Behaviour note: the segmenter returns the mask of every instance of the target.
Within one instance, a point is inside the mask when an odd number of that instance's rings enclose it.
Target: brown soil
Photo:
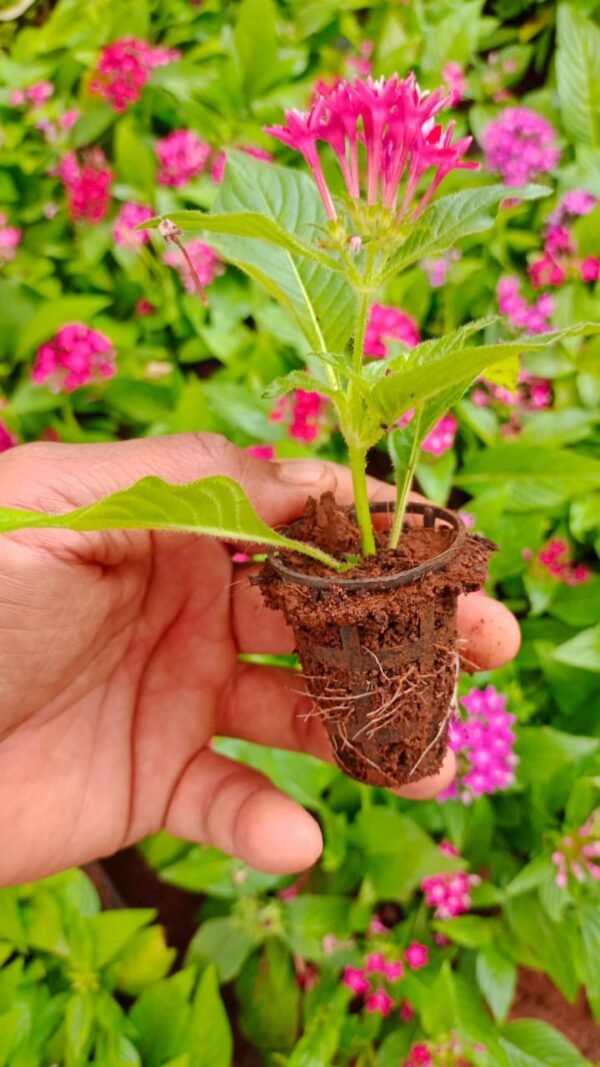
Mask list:
[[[593,1017],[585,997],[582,992],[574,1004],[568,1003],[546,975],[529,969],[522,969],[520,972],[515,1002],[510,1013],[510,1019],[531,1018],[539,1019],[553,1026],[567,1037],[592,1063],[600,1065],[600,1028]]]
[[[457,676],[456,603],[458,594],[480,588],[486,579],[487,559],[495,546],[479,536],[467,534],[458,554],[440,570],[428,572],[404,585],[386,589],[355,589],[332,585],[326,589],[315,589],[283,579],[268,561],[258,580],[268,606],[282,610],[294,630],[308,690],[314,701],[314,712],[324,721],[338,764],[355,780],[392,787],[416,781],[439,770],[447,747],[447,731]],[[400,573],[431,559],[449,547],[455,535],[449,527],[427,528],[413,524],[405,530],[398,550],[386,548],[387,516],[382,516],[377,534],[378,552],[344,574],[344,579],[378,578]],[[353,517],[327,494],[318,502],[309,499],[303,518],[289,531],[295,538],[312,543],[341,559],[360,552],[360,535]],[[332,571],[300,554],[281,553],[282,563],[300,573],[330,578]]]

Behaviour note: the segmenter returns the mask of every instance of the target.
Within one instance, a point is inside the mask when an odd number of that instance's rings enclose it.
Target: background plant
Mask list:
[[[417,807],[349,782],[334,769],[301,757],[222,741],[223,748],[265,770],[318,814],[326,836],[324,860],[299,886],[258,874],[219,854],[160,836],[144,844],[144,855],[167,883],[204,894],[200,923],[184,968],[167,977],[173,959],[149,916],[99,919],[94,893],[80,873],[0,894],[0,1064],[229,1064],[232,1025],[266,1063],[379,1064],[464,1061],[506,1067],[586,1062],[560,1035],[540,1022],[506,1021],[519,966],[540,971],[571,1001],[583,985],[596,1016],[599,1010],[596,825],[589,820],[598,805],[598,589],[598,340],[574,338],[524,358],[517,387],[482,380],[431,428],[417,461],[418,484],[435,500],[460,506],[503,550],[492,559],[491,587],[520,615],[524,646],[514,666],[463,683],[465,726],[454,738],[461,766],[457,797]],[[434,89],[442,71],[457,98],[458,135],[471,132],[490,160],[476,182],[510,181],[528,128],[535,142],[533,181],[547,185],[549,197],[504,209],[486,238],[467,236],[444,253],[424,253],[378,294],[367,341],[374,353],[448,333],[469,320],[501,313],[515,337],[598,318],[598,9],[596,4],[492,3],[349,6],[247,0],[240,4],[61,2],[0,25],[3,135],[0,183],[0,351],[3,393],[1,446],[42,438],[81,441],[189,430],[215,430],[266,455],[345,454],[331,407],[302,378],[294,392],[275,400],[263,397],[271,382],[291,372],[311,373],[314,344],[262,289],[207,250],[208,234],[187,243],[203,273],[207,305],[190,288],[183,261],[132,232],[143,210],[157,214],[214,206],[225,147],[261,149],[292,161],[261,132],[289,106],[305,107],[316,81],[372,68],[377,75],[415,68],[421,84]],[[120,40],[125,25],[131,37],[181,57],[139,49],[134,79],[119,86],[119,52],[101,64],[103,48]],[[484,132],[510,108],[526,108],[552,127],[522,116],[519,138]],[[75,322],[85,328],[77,348],[60,332]],[[120,977],[123,955],[138,969],[137,985]],[[371,452],[372,469],[388,472],[385,454]],[[227,1000],[229,1023],[219,1007],[216,975]],[[106,355],[113,375],[100,377],[97,357]],[[88,90],[100,71],[105,94]],[[91,329],[111,342],[98,352]]]

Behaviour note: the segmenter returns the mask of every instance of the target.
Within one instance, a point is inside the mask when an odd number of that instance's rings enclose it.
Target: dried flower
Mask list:
[[[85,385],[114,376],[116,372],[116,352],[110,339],[103,334],[81,323],[73,323],[62,327],[51,340],[44,343],[37,350],[32,376],[33,381],[37,384],[45,384],[54,392],[70,392]]]
[[[505,184],[509,186],[522,185],[554,169],[560,157],[560,151],[556,143],[556,132],[551,124],[536,112],[524,107],[511,107],[503,110],[500,115],[485,128],[483,135],[483,145],[488,169],[500,173]]]
[[[328,217],[335,221],[337,212],[323,172],[317,146],[320,141],[326,142],[336,155],[349,196],[354,202],[361,197],[361,186],[365,189],[368,204],[382,203],[402,220],[413,203],[420,180],[428,170],[434,170],[429,186],[412,213],[413,220],[421,213],[446,175],[456,168],[476,168],[478,164],[463,159],[472,139],[466,136],[453,144],[454,122],[445,130],[435,123],[435,117],[451,100],[441,89],[429,94],[422,92],[412,73],[402,80],[395,75],[389,78],[342,81],[332,87],[321,85],[307,112],[286,111],[286,125],[267,126],[266,131],[303,155],[314,176]],[[363,149],[366,174],[361,175],[360,145]],[[404,185],[402,199],[398,204],[402,182]]]

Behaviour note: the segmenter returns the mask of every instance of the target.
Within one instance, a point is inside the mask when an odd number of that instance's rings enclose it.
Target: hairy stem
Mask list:
[[[398,472],[397,483],[397,494],[393,525],[389,536],[389,546],[394,549],[397,547],[402,530],[408,497],[419,452],[420,440],[420,427],[423,409],[417,408],[410,427],[415,429],[409,459],[403,472]]]
[[[354,501],[358,525],[361,533],[362,552],[364,556],[375,555],[376,549],[367,488],[366,473],[366,450],[349,446],[349,454],[354,494]]]

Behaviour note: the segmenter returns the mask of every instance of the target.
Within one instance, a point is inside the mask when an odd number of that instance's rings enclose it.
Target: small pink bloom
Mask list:
[[[9,99],[10,106],[14,107],[18,107],[24,105],[27,100],[26,91],[22,89],[16,89],[11,92]]]
[[[346,966],[342,980],[342,984],[352,990],[355,995],[362,995],[369,992],[371,987],[363,969]]]
[[[409,966],[413,970],[418,970],[428,965],[429,954],[427,947],[421,943],[413,941],[404,953],[404,957]]]
[[[59,117],[58,120],[59,127],[64,130],[71,129],[78,120],[81,113],[78,108],[71,108],[62,113]]]
[[[132,202],[126,202],[121,208],[113,227],[113,236],[119,245],[130,248],[135,248],[149,242],[149,233],[145,230],[135,232],[137,226],[151,218],[154,213],[149,207]]]
[[[399,980],[404,976],[405,970],[403,963],[399,960],[394,960],[387,963],[384,969],[384,972],[389,982],[393,982]]]
[[[153,314],[156,309],[146,298],[139,298],[137,302],[136,301],[135,311],[138,316],[145,316]]]
[[[217,253],[201,239],[194,239],[185,246],[188,254],[193,264],[200,286],[204,289],[211,285],[215,278],[224,272],[224,265]],[[196,292],[195,281],[187,260],[179,248],[171,248],[164,253],[164,262],[177,270],[187,292],[192,294]]]
[[[13,434],[8,429],[4,423],[0,419],[0,453],[4,452],[13,447],[17,444],[17,440]]]
[[[556,131],[546,119],[526,107],[511,107],[503,109],[498,118],[488,124],[483,133],[483,147],[488,168],[501,174],[505,185],[510,186],[523,185],[544,173],[553,171],[560,157],[560,150],[556,143]]]
[[[247,447],[246,451],[250,455],[256,458],[267,460],[273,460],[275,457],[275,451],[274,446],[266,444],[258,444]]]
[[[181,129],[173,131],[156,144],[155,148],[159,164],[158,180],[160,184],[170,186],[181,187],[204,170],[210,155],[210,146],[190,130]]]
[[[22,232],[19,228],[7,225],[8,221],[6,214],[0,212],[0,265],[14,259],[16,254],[16,250],[22,239]]]
[[[367,973],[381,973],[385,974],[387,970],[387,964],[386,957],[381,953],[371,953],[366,958],[366,969]]]
[[[558,206],[559,213],[569,215],[575,217],[584,216],[590,213],[594,208],[597,202],[596,197],[591,193],[582,189],[574,189],[565,193]]]
[[[448,451],[453,447],[458,425],[456,418],[452,414],[447,414],[441,418],[425,438],[422,444],[423,451],[427,452],[437,457],[439,457]]]
[[[600,277],[600,259],[595,256],[589,256],[580,263],[580,271],[583,282],[597,282]]]
[[[51,340],[44,343],[37,350],[32,376],[33,381],[37,384],[45,384],[54,392],[69,392],[86,385],[112,377],[116,374],[116,352],[110,339],[103,334],[81,323],[74,323],[62,327]]]
[[[90,92],[103,96],[112,106],[115,111],[122,112],[139,99],[152,69],[167,64],[180,58],[179,50],[151,46],[148,42],[135,38],[123,38],[105,47],[90,81]]]
[[[41,81],[30,86],[26,91],[26,95],[29,102],[36,106],[41,106],[49,100],[54,95],[54,87],[52,83],[48,81]]]
[[[384,989],[380,988],[373,993],[367,996],[365,1000],[366,1012],[380,1014],[384,1016],[389,1015],[394,1005],[394,1001]]]
[[[316,392],[296,390],[293,394],[281,397],[276,403],[270,414],[270,421],[287,423],[289,436],[296,441],[304,443],[311,443],[318,437],[322,422],[324,402],[321,396]]]
[[[405,1061],[405,1067],[433,1067],[433,1060],[428,1047],[425,1043],[418,1043],[413,1045],[410,1051],[409,1059]]]
[[[414,1009],[412,1005],[408,999],[403,999],[400,1005],[399,1013],[401,1018],[406,1022],[410,1022],[414,1019],[415,1015]]]
[[[451,98],[450,102],[453,107],[462,100],[464,96],[466,88],[466,81],[463,69],[458,63],[451,61],[446,64],[442,70],[442,77],[450,93]]]
[[[371,919],[368,931],[370,935],[384,935],[389,933],[389,928],[375,912]]]
[[[70,217],[75,221],[86,221],[97,224],[104,218],[108,210],[112,178],[112,172],[101,149],[95,148],[83,153],[81,159],[71,152],[64,155],[60,161],[56,173],[61,179],[67,193]]]
[[[420,342],[419,328],[415,320],[406,313],[391,305],[384,305],[375,303],[371,308],[366,330],[364,350],[365,356],[370,356],[376,358],[385,358],[387,354],[386,341],[392,340],[400,341],[408,347],[413,347]]]

